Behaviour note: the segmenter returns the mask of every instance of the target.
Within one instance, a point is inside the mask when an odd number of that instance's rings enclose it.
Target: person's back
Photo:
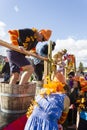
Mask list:
[[[65,121],[67,113],[68,113],[69,105],[70,104],[68,96],[64,93],[63,92],[63,87],[61,83],[60,82],[56,82],[54,81],[50,84],[50,82],[48,86],[49,87],[49,85],[53,85],[51,86],[50,87],[53,87],[51,88],[44,88],[42,89],[40,95],[37,96],[35,101],[36,103],[36,104],[33,108],[32,115],[31,113],[30,118],[29,115],[27,116],[29,117],[27,121],[27,122],[25,126],[25,129],[23,130],[31,130],[29,129],[38,130],[42,130],[43,127],[43,130],[54,130],[52,129],[58,130],[58,124],[62,124]],[[31,106],[30,109],[29,108],[27,114],[29,114],[30,110],[31,110]],[[45,87],[47,87],[46,85]],[[59,87],[60,85],[60,89]],[[53,88],[53,90],[51,89]],[[58,83],[60,84],[57,84]],[[60,92],[57,92],[58,91]]]

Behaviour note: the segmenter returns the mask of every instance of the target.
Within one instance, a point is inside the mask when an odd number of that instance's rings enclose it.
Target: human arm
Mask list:
[[[8,31],[10,38],[10,39],[13,45],[14,45],[18,46],[18,42],[19,32],[18,30],[10,30]]]
[[[48,61],[49,60],[48,57],[45,57],[40,55],[36,53],[33,53],[33,57],[34,57],[41,60],[42,61]],[[31,50],[30,53],[32,53]]]
[[[60,118],[58,121],[58,124],[63,124],[65,121],[67,117],[69,111],[70,101],[69,97],[67,96],[65,96],[64,101],[64,109]]]

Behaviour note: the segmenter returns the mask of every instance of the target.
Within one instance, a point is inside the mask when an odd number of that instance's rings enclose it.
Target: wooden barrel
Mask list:
[[[28,83],[24,85],[12,85],[14,86],[4,83],[0,83],[0,93],[1,107],[1,111],[7,113],[15,113],[13,114],[18,113],[22,113],[26,112],[30,104],[32,99],[34,99],[35,95],[36,88],[36,84],[31,82],[32,83]]]

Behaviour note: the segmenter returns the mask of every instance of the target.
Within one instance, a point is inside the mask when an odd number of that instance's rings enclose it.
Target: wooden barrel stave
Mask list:
[[[36,88],[36,84],[34,83],[28,83],[24,85],[16,85],[12,86],[8,84],[2,83],[0,83],[0,90],[1,106],[1,111],[8,113],[21,113],[26,112],[29,106],[32,99],[34,99],[35,95]]]

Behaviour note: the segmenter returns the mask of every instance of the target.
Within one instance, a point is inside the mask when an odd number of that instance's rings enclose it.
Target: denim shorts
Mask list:
[[[10,67],[11,72],[16,72],[20,73],[20,67],[27,66],[25,65],[30,65],[30,61],[26,58],[24,54],[11,50],[7,50],[6,53],[7,51],[7,56],[9,61]]]

